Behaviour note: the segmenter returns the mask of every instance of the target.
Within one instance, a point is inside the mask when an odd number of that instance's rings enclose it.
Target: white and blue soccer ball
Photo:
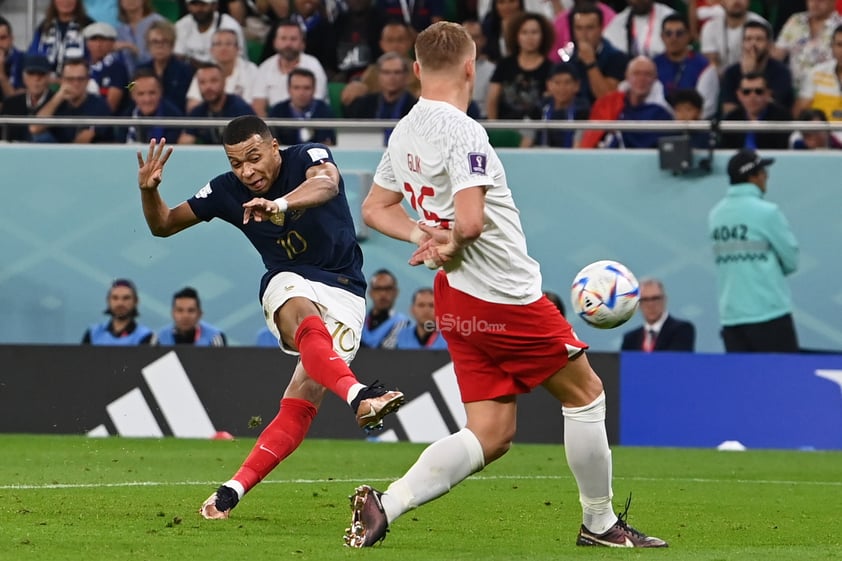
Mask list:
[[[601,260],[588,265],[577,274],[572,284],[571,291],[572,306],[574,313],[591,326],[602,329],[610,329],[622,325],[634,315],[639,303],[639,284],[633,273],[621,263],[609,260]]]

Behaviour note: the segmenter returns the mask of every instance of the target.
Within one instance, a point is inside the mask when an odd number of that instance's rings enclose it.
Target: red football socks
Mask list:
[[[295,342],[301,357],[302,363],[307,373],[311,378],[337,395],[345,402],[350,388],[359,382],[346,363],[333,349],[333,341],[321,318],[317,316],[309,316],[300,323],[295,335]]]
[[[302,442],[317,412],[317,408],[310,402],[302,399],[292,398],[283,398],[281,402],[280,410],[277,416],[268,424],[259,437],[256,444],[236,474],[231,478],[242,484],[246,492],[257,484],[275,468],[279,463],[293,452]]]

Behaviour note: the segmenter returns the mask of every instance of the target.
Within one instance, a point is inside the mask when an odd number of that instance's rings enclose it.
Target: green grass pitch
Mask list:
[[[1,435],[0,440],[0,561],[111,560],[313,560],[352,559],[406,561],[458,560],[659,559],[698,561],[802,561],[842,559],[842,532],[838,523],[842,494],[842,452],[722,451],[614,447],[615,506],[620,508],[629,491],[633,493],[630,524],[670,542],[665,550],[613,550],[575,547],[574,543],[581,516],[577,493],[560,446],[516,444],[508,455],[453,490],[450,494],[399,519],[383,544],[367,551],[343,548],[342,536],[350,515],[348,496],[357,484],[369,482],[381,488],[409,467],[424,446],[346,441],[308,441],[244,499],[227,521],[203,521],[196,512],[202,501],[237,468],[255,441],[246,439],[227,441],[100,439],[66,436]]]

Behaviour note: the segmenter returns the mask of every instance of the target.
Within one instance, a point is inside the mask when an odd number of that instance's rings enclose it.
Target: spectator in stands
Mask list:
[[[189,13],[181,18],[175,23],[176,33],[176,40],[174,48],[174,53],[195,65],[199,62],[212,62],[211,49],[212,35],[219,29],[231,29],[238,35],[239,55],[245,57],[245,39],[242,28],[235,18],[229,15],[218,11],[216,0],[188,0],[187,7]]]
[[[386,53],[397,53],[407,58],[411,58],[410,56],[414,43],[412,30],[403,22],[391,22],[383,27],[378,45],[381,52],[379,56]],[[376,62],[370,65],[359,78],[351,81],[344,87],[341,93],[341,101],[343,106],[349,106],[357,99],[367,94],[380,92],[380,82],[378,72],[379,66]],[[408,88],[416,98],[420,93],[420,81],[412,72],[408,84]]]
[[[571,53],[563,52],[564,56],[575,65],[581,82],[579,96],[590,106],[599,98],[609,93],[616,91],[619,84],[624,78],[628,61],[627,55],[618,50],[603,37],[603,16],[602,11],[590,4],[580,4],[573,11],[573,33],[574,49]]]
[[[795,131],[790,135],[789,142],[790,149],[803,150],[837,150],[842,149],[842,143],[837,136],[828,131],[813,131],[804,130],[800,131]],[[795,118],[799,121],[821,122],[828,123],[826,115],[821,109],[809,108],[802,110]]]
[[[515,18],[507,28],[507,44],[510,55],[499,60],[490,82],[486,110],[488,119],[524,119],[539,120],[541,116],[542,99],[552,65],[546,55],[553,43],[553,30],[548,20],[539,14],[523,13]],[[531,134],[523,137],[531,139]]]
[[[836,12],[834,0],[807,0],[807,11],[794,14],[783,26],[771,54],[778,60],[783,61],[788,59],[794,87],[796,91],[800,89],[802,84],[807,78],[809,71],[818,64],[832,60],[831,41],[833,32],[842,22],[842,15]]]
[[[508,50],[506,39],[507,29],[515,17],[525,12],[524,0],[492,0],[493,4],[491,10],[481,18],[483,33],[486,38],[486,44],[485,53],[492,62],[496,63],[502,58],[511,54]]]
[[[258,71],[257,65],[250,61],[239,56],[239,47],[237,34],[228,29],[220,29],[214,33],[211,45],[211,53],[213,62],[219,66],[223,73],[225,93],[237,95],[251,105],[253,99],[253,89]],[[195,74],[187,93],[187,106],[188,112],[197,106],[202,100],[197,79]]]
[[[86,56],[84,40],[82,30],[93,21],[87,14],[81,0],[50,0],[44,18],[35,29],[35,33],[28,50],[30,54],[44,54],[51,63],[54,74],[60,77],[65,60],[82,58]]]
[[[720,73],[730,66],[739,63],[742,55],[743,33],[743,26],[750,21],[759,22],[768,26],[768,22],[761,16],[749,10],[749,0],[722,0],[722,12],[711,18],[703,27],[701,33],[701,53],[717,68]]]
[[[573,0],[570,8],[563,11],[554,18],[554,29],[555,33],[553,46],[548,56],[552,62],[562,62],[561,52],[569,58],[570,53],[572,53],[574,48],[572,31],[573,27],[573,19],[576,9],[586,5],[590,6],[594,6],[600,11],[602,24],[600,29],[609,23],[616,16],[616,12],[608,5],[602,2],[593,2],[590,0]]]
[[[49,87],[49,78],[52,66],[44,55],[34,55],[26,54],[22,60],[24,89],[22,93],[6,98],[2,105],[2,114],[12,116],[33,116],[43,107],[53,94]],[[8,141],[31,141],[28,125],[3,125],[0,139]]]
[[[96,83],[99,95],[107,102],[112,114],[118,114],[124,110],[127,105],[126,99],[127,97],[126,90],[129,80],[129,75],[121,55],[115,48],[117,34],[116,29],[106,23],[96,22],[86,27],[82,32],[86,42],[91,77]]]
[[[486,38],[483,34],[482,27],[477,20],[465,20],[462,24],[474,40],[476,47],[477,56],[475,66],[476,71],[472,99],[479,109],[481,118],[486,118],[487,97],[490,81],[496,67],[495,63],[491,61],[485,53]]]
[[[763,22],[750,21],[745,24],[743,33],[742,57],[740,62],[731,66],[726,69],[721,81],[722,107],[721,113],[725,115],[737,108],[739,102],[736,93],[743,75],[751,73],[761,73],[765,78],[767,84],[771,90],[773,99],[780,105],[788,109],[792,107],[794,96],[792,76],[786,65],[771,57],[771,28]]]
[[[704,100],[703,116],[710,119],[717,113],[719,98],[719,78],[715,67],[704,57],[692,51],[690,44],[691,39],[689,24],[685,16],[675,13],[664,18],[661,33],[665,48],[665,52],[654,57],[659,79],[664,89],[665,96],[669,98],[674,91],[681,89],[696,89]]]
[[[132,76],[139,64],[151,61],[151,56],[146,43],[146,36],[149,28],[154,22],[166,19],[162,15],[156,12],[151,0],[119,0],[119,8],[118,17],[120,22],[117,28],[117,41],[115,47],[122,55],[127,68],[128,75]]]
[[[61,85],[54,95],[45,103],[37,113],[37,117],[106,117],[112,115],[109,106],[99,95],[89,93],[86,89],[90,78],[88,64],[84,59],[65,59],[62,70]],[[77,125],[73,126],[49,126],[38,123],[29,124],[29,130],[33,141],[38,142],[78,143],[109,142],[113,135],[110,127]]]
[[[644,322],[643,326],[627,332],[624,335],[621,347],[621,351],[641,351],[645,352],[662,351],[682,351],[693,352],[695,348],[695,327],[691,322],[679,319],[668,313],[667,306],[667,298],[662,282],[654,278],[642,278],[639,283],[640,291],[640,314]]]
[[[574,66],[568,63],[560,63],[552,67],[546,86],[550,96],[544,100],[542,110],[542,119],[547,122],[554,121],[570,121],[585,120],[589,118],[590,108],[582,98],[578,97],[580,82]],[[558,129],[548,129],[535,130],[533,146],[568,148],[576,146],[579,135],[576,130]]]
[[[243,115],[253,115],[254,111],[250,104],[235,94],[225,93],[225,82],[221,68],[216,63],[200,63],[197,69],[195,78],[198,82],[202,102],[195,107],[189,112],[188,117],[197,119],[214,118],[232,118]],[[224,126],[217,127],[192,127],[185,129],[178,138],[178,144],[210,144],[221,145]]]
[[[714,252],[719,298],[719,315],[726,352],[763,352],[796,353],[799,349],[792,313],[791,295],[785,277],[798,270],[799,245],[784,215],[774,203],[764,200],[769,176],[767,169],[775,160],[762,158],[754,150],[739,150],[729,161],[727,168],[731,185],[723,199],[719,201],[709,213],[708,231]]]
[[[418,100],[408,89],[409,75],[411,71],[409,60],[394,51],[383,55],[378,60],[379,93],[370,93],[358,98],[349,106],[344,109],[345,116],[357,119],[381,119],[398,120],[407,114]],[[387,129],[384,133],[384,147],[387,143],[392,129]]]
[[[290,19],[305,30],[305,37],[311,38],[306,43],[304,52],[316,58],[322,65],[327,75],[331,77],[336,73],[337,69],[336,65],[335,32],[334,24],[329,19],[321,0],[296,0]]]
[[[826,117],[833,121],[842,121],[842,24],[834,30],[831,40],[831,48],[834,59],[819,64],[812,68],[806,80],[802,83],[794,109],[794,114],[798,114],[807,108],[814,108],[822,110]]]
[[[406,326],[398,332],[397,338],[396,349],[405,350],[447,350],[447,344],[436,325],[433,290],[429,288],[422,288],[415,291],[410,309],[414,322]]]
[[[427,0],[411,2],[404,0],[375,0],[374,3],[381,26],[392,21],[402,21],[411,27],[415,34],[425,29],[433,23],[443,20],[444,16],[445,2],[441,0]]]
[[[129,279],[117,279],[111,284],[106,299],[107,307],[104,313],[111,318],[107,321],[90,326],[86,331],[82,339],[82,344],[119,346],[155,345],[156,341],[155,333],[144,325],[137,323],[136,318],[140,315],[138,309],[139,299],[135,285]]]
[[[151,23],[145,39],[152,59],[147,63],[140,64],[138,68],[147,68],[152,69],[162,85],[164,97],[183,112],[186,107],[186,95],[195,70],[191,64],[185,62],[174,56],[175,28],[173,24],[166,20]]]
[[[670,6],[651,0],[628,0],[628,6],[617,14],[605,27],[603,35],[612,45],[632,58],[643,55],[651,58],[663,52],[665,48],[659,32],[664,18],[675,11]]]
[[[266,43],[270,50],[268,53],[264,48],[263,54],[257,62],[264,60],[273,54],[271,39],[274,35],[274,29],[278,22],[290,18],[294,2],[287,0],[227,0],[227,6],[220,5],[220,12],[226,12],[230,15],[239,23],[243,30],[246,44],[253,41],[261,44]]]
[[[655,120],[673,120],[672,110],[663,94],[663,87],[658,80],[654,62],[642,55],[633,59],[628,65],[626,81],[621,84],[617,92],[610,93],[598,99],[591,110],[590,120],[650,121]],[[604,147],[611,148],[657,148],[658,140],[663,133],[655,131],[631,131],[606,133],[600,130],[591,130],[583,132],[581,147],[586,148]]]
[[[314,97],[315,87],[315,75],[305,68],[294,68],[289,75],[289,88],[290,98],[272,107],[269,111],[269,118],[297,119],[305,121],[312,119],[330,119],[336,117],[327,103]],[[336,131],[332,129],[314,129],[310,127],[291,128],[287,127],[276,127],[273,131],[275,137],[281,145],[290,145],[308,142],[314,142],[331,146],[336,144]]]
[[[367,68],[375,64],[378,50],[379,30],[380,28],[376,18],[376,12],[372,4],[372,0],[347,0],[347,10],[340,13],[334,23],[335,39],[332,43],[335,53],[333,57],[337,73],[331,79],[332,81],[347,83],[360,77]]]
[[[23,80],[23,59],[24,53],[16,48],[14,44],[14,37],[11,25],[7,19],[0,15],[0,106],[2,106],[4,99],[23,92],[24,87]]]
[[[284,21],[278,26],[274,39],[274,46],[276,54],[266,60],[259,66],[254,89],[253,107],[258,116],[267,117],[269,107],[289,98],[288,85],[288,77],[291,70],[297,67],[305,68],[311,71],[316,77],[316,87],[315,98],[320,99],[327,99],[327,76],[320,62],[314,56],[304,53],[305,38],[304,32],[297,24],[290,21]]]
[[[193,287],[186,287],[176,292],[173,297],[171,313],[173,322],[157,332],[157,344],[165,346],[183,344],[206,347],[221,347],[227,345],[226,337],[220,329],[201,320],[203,313],[198,293]]]
[[[380,269],[374,273],[369,283],[368,295],[371,300],[372,306],[366,316],[361,337],[361,347],[394,349],[397,343],[398,334],[410,321],[407,316],[399,312],[394,311],[394,306],[399,293],[397,279],[391,272],[385,269]]]
[[[139,68],[133,77],[131,92],[132,103],[123,116],[157,118],[176,118],[184,116],[183,112],[166,98],[163,94],[163,88],[158,77],[151,68]],[[181,127],[156,125],[152,126],[140,125],[132,125],[128,127],[118,127],[116,134],[116,141],[122,143],[133,143],[148,144],[151,139],[167,138],[171,143],[177,141],[181,133]]]
[[[791,112],[773,101],[765,76],[758,73],[750,73],[743,76],[737,95],[741,105],[723,117],[724,121],[791,121]],[[745,132],[723,132],[721,146],[725,148],[775,149],[787,149],[789,132],[760,132],[749,131]]]
[[[703,104],[703,100],[699,92],[694,89],[680,89],[675,91],[669,96],[668,101],[673,110],[674,118],[677,121],[697,121],[702,119]],[[706,149],[711,147],[711,143],[716,144],[718,140],[716,134],[711,131],[696,131],[684,133],[690,137],[693,148]]]
[[[561,313],[562,317],[566,317],[566,311],[565,306],[562,299],[556,292],[544,290],[543,295],[554,304],[559,311]]]

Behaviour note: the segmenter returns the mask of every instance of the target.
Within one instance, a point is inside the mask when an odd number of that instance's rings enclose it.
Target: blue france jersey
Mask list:
[[[287,211],[280,226],[268,221],[243,223],[244,203],[256,197],[239,180],[233,172],[226,172],[212,180],[187,202],[197,217],[206,221],[218,217],[241,230],[260,254],[267,271],[261,281],[259,295],[261,299],[269,281],[275,274],[286,271],[296,273],[307,279],[347,290],[364,298],[366,285],[362,272],[362,251],[356,242],[355,229],[345,193],[344,180],[340,178],[338,195],[320,206],[303,210]],[[327,162],[335,163],[328,148],[320,144],[309,143],[289,147],[280,151],[282,160],[280,175],[263,198],[271,200],[289,193],[305,181],[307,168]]]

